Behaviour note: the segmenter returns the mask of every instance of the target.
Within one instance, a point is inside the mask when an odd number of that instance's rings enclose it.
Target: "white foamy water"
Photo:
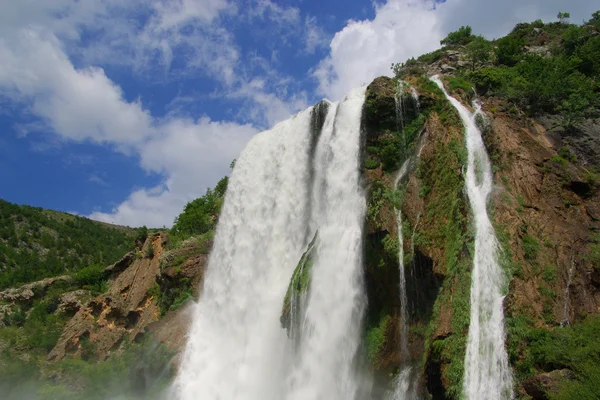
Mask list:
[[[284,399],[321,400],[356,399],[362,380],[356,372],[354,362],[360,340],[361,322],[365,304],[362,270],[362,232],[366,206],[360,183],[360,121],[365,87],[353,90],[341,104],[331,104],[314,155],[310,160],[310,109],[253,138],[239,158],[232,174],[206,274],[203,292],[194,312],[194,319],[180,370],[171,391],[171,398],[182,400],[202,399],[217,400],[279,400]],[[282,304],[292,273],[305,249],[306,231],[319,229],[310,289],[302,303],[306,302],[298,335],[293,347],[279,320]],[[314,167],[313,183],[308,175],[311,163]]]
[[[338,105],[331,105],[318,145],[316,170],[323,183],[316,186],[320,192],[316,217],[319,233],[308,301],[302,329],[300,348],[287,383],[286,400],[339,400],[356,398],[360,390],[361,378],[356,375],[353,363],[360,340],[362,316],[365,308],[365,298],[362,271],[362,233],[366,208],[365,197],[360,184],[360,123],[365,87],[352,91],[345,100]]]
[[[506,283],[506,277],[498,261],[498,244],[495,233],[487,212],[487,201],[492,188],[492,178],[491,165],[479,130],[475,122],[475,113],[471,113],[462,103],[448,95],[438,75],[431,78],[443,91],[447,98],[459,113],[466,130],[466,144],[468,152],[468,163],[465,181],[468,196],[473,215],[475,232],[475,251],[473,264],[470,300],[471,305],[470,322],[465,360],[464,395],[466,399],[478,400],[483,399],[490,400],[513,399],[512,382],[512,374],[509,366],[507,353],[504,346],[505,336],[502,292]]]

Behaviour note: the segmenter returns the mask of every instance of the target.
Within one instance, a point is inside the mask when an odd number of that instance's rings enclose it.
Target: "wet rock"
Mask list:
[[[563,380],[574,379],[574,375],[570,370],[562,369],[540,374],[528,380],[523,383],[523,388],[527,394],[535,400],[549,400],[552,395],[556,395],[558,391],[559,385]]]

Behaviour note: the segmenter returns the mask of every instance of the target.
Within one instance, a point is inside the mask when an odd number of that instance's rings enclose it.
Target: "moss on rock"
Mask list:
[[[282,326],[289,331],[291,327],[292,309],[292,302],[297,300],[307,292],[310,286],[312,268],[316,254],[316,246],[318,238],[318,231],[317,231],[308,245],[292,275],[286,294],[284,298],[280,321]]]

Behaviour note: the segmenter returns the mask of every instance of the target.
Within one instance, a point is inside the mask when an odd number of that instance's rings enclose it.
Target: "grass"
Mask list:
[[[366,335],[366,340],[367,354],[370,361],[374,365],[378,364],[380,351],[382,350],[385,343],[386,337],[387,326],[391,319],[390,315],[382,315],[379,320],[378,323],[367,328]]]
[[[524,252],[525,258],[530,261],[537,259],[539,248],[540,247],[538,241],[532,236],[525,234],[522,240],[522,245]]]

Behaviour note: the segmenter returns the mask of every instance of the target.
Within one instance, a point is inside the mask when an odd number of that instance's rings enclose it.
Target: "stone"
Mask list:
[[[91,292],[87,290],[78,290],[74,291],[61,294],[59,298],[59,305],[57,311],[63,313],[70,313],[74,314],[84,305],[88,303],[91,298]]]
[[[57,277],[49,278],[34,282],[24,285],[18,288],[10,288],[0,292],[0,300],[12,303],[23,303],[27,304],[32,302],[36,298],[43,296],[49,287],[58,282],[68,282],[72,280],[72,277],[66,275]]]
[[[527,394],[535,400],[548,400],[553,395],[557,394],[560,382],[566,380],[574,378],[574,374],[569,370],[565,369],[555,370],[547,373],[543,373],[529,379],[523,383],[523,388]]]
[[[450,73],[452,73],[456,71],[456,68],[451,66],[447,64],[442,64],[441,67],[441,72],[445,74]]]

